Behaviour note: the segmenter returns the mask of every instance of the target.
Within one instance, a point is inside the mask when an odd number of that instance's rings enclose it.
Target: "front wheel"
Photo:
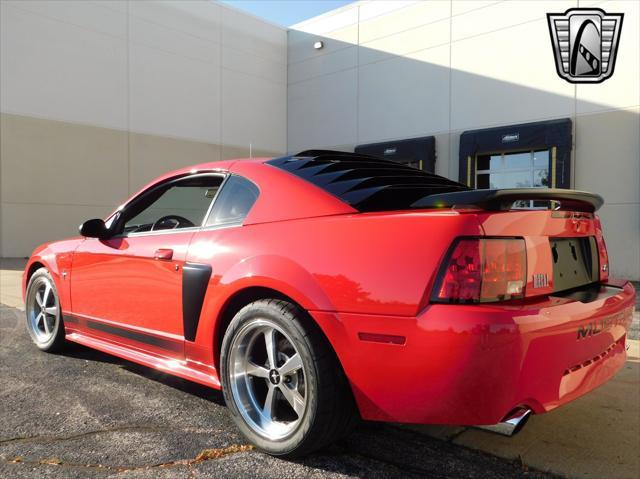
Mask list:
[[[303,455],[320,448],[345,435],[352,425],[355,414],[350,388],[334,353],[318,328],[299,308],[289,302],[278,300],[260,300],[243,307],[233,319],[224,337],[221,354],[221,375],[225,400],[239,428],[252,443],[269,454],[290,457]]]
[[[25,306],[27,324],[27,328],[33,341],[39,349],[49,352],[55,352],[61,350],[64,345],[65,337],[59,298],[54,282],[47,268],[40,268],[32,275],[27,286]]]

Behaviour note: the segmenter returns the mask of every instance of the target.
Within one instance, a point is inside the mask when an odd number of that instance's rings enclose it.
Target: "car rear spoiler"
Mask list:
[[[559,203],[559,207],[553,209],[587,212],[594,212],[602,206],[605,200],[599,195],[582,191],[561,189],[527,188],[519,189],[484,189],[443,193],[426,196],[412,204],[412,208],[446,208],[468,206],[476,207],[492,211],[507,210],[511,209],[514,202],[524,200],[534,200],[551,201]]]

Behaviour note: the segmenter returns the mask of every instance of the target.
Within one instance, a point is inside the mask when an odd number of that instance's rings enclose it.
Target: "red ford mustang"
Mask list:
[[[89,220],[81,226],[82,237],[50,243],[36,249],[26,267],[23,283],[28,330],[39,349],[52,352],[72,341],[221,390],[235,420],[247,438],[267,453],[292,456],[307,453],[345,434],[355,418],[410,423],[488,425],[507,434],[519,430],[531,413],[544,413],[577,398],[609,380],[626,362],[625,340],[636,297],[631,283],[609,279],[607,253],[596,211],[603,202],[599,196],[583,192],[547,189],[472,190],[459,183],[399,164],[362,155],[316,150],[282,158],[216,162],[175,171],[150,183],[105,220]]]

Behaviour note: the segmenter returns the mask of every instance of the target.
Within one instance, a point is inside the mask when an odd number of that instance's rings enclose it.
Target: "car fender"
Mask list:
[[[71,311],[70,287],[69,289],[73,253],[82,240],[75,238],[57,242],[44,244],[36,248],[30,257],[23,272],[22,279],[22,290],[23,300],[26,300],[26,291],[30,275],[35,264],[42,264],[49,272],[53,280],[57,290],[62,311]]]
[[[69,304],[64,300],[67,298],[66,287],[62,280],[62,276],[61,272],[63,269],[59,263],[59,257],[50,248],[44,247],[33,253],[23,271],[22,282],[22,291],[23,301],[26,301],[26,291],[30,277],[34,271],[34,265],[41,264],[48,270],[53,280],[59,295],[61,303],[64,304],[63,309]]]
[[[205,344],[217,344],[218,339],[215,335],[217,321],[231,299],[238,293],[249,288],[259,287],[272,289],[290,298],[306,310],[335,310],[333,305],[312,274],[297,263],[283,256],[271,255],[262,255],[248,258],[236,263],[221,275],[216,275],[215,267],[209,282],[200,317],[200,325],[196,341]]]

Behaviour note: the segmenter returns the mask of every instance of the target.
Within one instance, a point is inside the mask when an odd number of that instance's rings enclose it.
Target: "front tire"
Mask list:
[[[27,286],[25,308],[27,323],[27,328],[33,341],[39,349],[48,352],[58,352],[64,347],[65,339],[64,327],[59,298],[55,284],[47,268],[39,268],[31,277]]]
[[[323,447],[348,433],[355,420],[355,409],[350,389],[341,367],[333,351],[317,326],[300,308],[286,301],[272,299],[255,301],[241,309],[232,320],[223,339],[221,355],[221,374],[224,397],[235,421],[241,431],[252,443],[265,452],[277,456],[298,457]]]

